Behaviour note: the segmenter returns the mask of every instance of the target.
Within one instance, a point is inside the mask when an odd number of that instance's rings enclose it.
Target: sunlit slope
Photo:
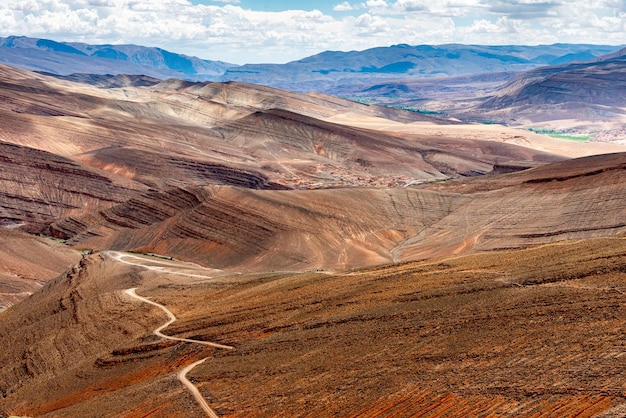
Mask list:
[[[486,151],[464,143],[466,139],[456,131],[440,135],[417,132],[410,138],[348,126],[350,118],[374,118],[399,124],[424,123],[430,126],[457,126],[458,122],[406,111],[367,105],[319,94],[299,94],[242,83],[194,83],[172,80],[149,86],[135,86],[125,77],[120,77],[118,88],[101,88],[96,80],[93,85],[56,79],[1,66],[0,113],[2,141],[45,151],[155,187],[180,184],[189,178],[186,172],[171,169],[170,159],[178,164],[219,165],[234,171],[252,172],[288,187],[320,187],[376,184],[381,187],[404,177],[410,180],[426,180],[490,172],[494,163],[513,160],[555,161],[560,158],[506,143]],[[338,117],[342,125],[320,120]]]
[[[302,191],[256,191],[248,189],[223,187],[188,190],[174,190],[166,193],[150,194],[94,215],[66,219],[51,225],[55,234],[68,238],[71,245],[93,248],[131,249],[172,255],[218,268],[265,270],[324,268],[344,268],[394,261],[393,250],[409,237],[447,216],[463,200],[433,192],[408,189],[345,189]]]
[[[0,311],[1,311],[37,291],[49,280],[66,271],[68,267],[77,262],[81,257],[79,252],[47,238],[37,237],[19,231],[0,228]]]
[[[624,234],[626,230],[626,209],[623,204],[626,198],[624,186],[626,179],[626,154],[621,153],[589,157],[552,164],[517,173],[430,185],[426,187],[445,193],[459,193],[471,198],[471,202],[453,216],[448,217],[407,244],[405,256],[416,257],[447,254],[451,249],[461,252],[469,250],[478,251],[517,247],[557,241],[565,239],[580,239]],[[457,248],[446,246],[436,249],[430,244],[438,242],[445,243],[456,242]],[[461,235],[466,239],[461,243],[457,240]]]
[[[68,243],[78,247],[143,251],[167,254],[218,268],[266,270],[323,268],[338,269],[504,248],[516,248],[568,239],[580,239],[621,235],[626,231],[626,183],[626,154],[612,154],[567,161],[516,173],[438,183],[415,188],[367,189],[360,188],[298,191],[290,190],[278,191],[223,187],[176,189],[160,193],[150,193],[98,213],[59,220],[50,226],[54,234],[69,239]]]

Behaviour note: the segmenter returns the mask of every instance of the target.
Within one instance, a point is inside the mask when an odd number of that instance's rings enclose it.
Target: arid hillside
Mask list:
[[[65,272],[70,266],[78,262],[81,257],[79,252],[52,240],[31,235],[14,229],[0,228],[0,312],[38,290],[49,280],[54,278]]]
[[[52,221],[60,216],[84,213],[104,208],[127,201],[130,197],[147,190],[147,186],[105,171],[96,170],[65,157],[29,147],[0,142],[0,179],[2,183],[0,207],[0,224],[6,226],[28,224],[32,228],[39,224]]]
[[[348,119],[367,118],[407,125],[456,126],[459,122],[378,106],[370,106],[318,94],[304,95],[240,83],[192,83],[170,80],[155,85],[100,88],[89,84],[51,78],[2,66],[0,73],[2,81],[0,112],[2,141],[51,153],[83,165],[157,189],[181,185],[229,184],[241,185],[242,180],[231,173],[242,172],[243,177],[255,177],[260,184],[271,182],[290,188],[303,188],[364,185],[385,185],[401,179],[427,181],[471,173],[488,173],[495,162],[514,160],[557,161],[560,155],[548,155],[505,143],[479,152],[455,131],[442,135],[414,132],[410,139],[379,130],[356,128],[342,120],[341,126],[327,119],[344,115]],[[488,135],[481,139],[487,149],[492,142],[505,142],[497,136]],[[445,159],[454,159],[459,164],[446,164]]]
[[[503,248],[516,248],[568,239],[579,239],[620,235],[626,232],[626,152],[575,159],[510,174],[496,174],[400,188],[345,188],[321,190],[290,190],[276,191],[218,186],[180,189],[159,193],[150,193],[94,214],[65,218],[51,224],[50,231],[73,246],[82,248],[128,250],[166,254],[216,268],[240,271],[304,270],[309,269],[341,269]]]
[[[232,276],[166,260],[107,252],[94,255],[1,316],[0,413],[50,417],[85,416],[99,410],[98,416],[205,416],[186,388],[176,378],[178,370],[208,356],[208,360],[189,371],[189,377],[218,416],[243,417],[310,416],[372,417],[385,416],[411,417],[426,413],[434,417],[494,416],[506,417],[565,416],[621,416],[626,406],[623,334],[626,284],[626,240],[615,238],[556,243],[524,250],[501,251],[334,273],[271,273]],[[122,290],[138,287],[137,293],[167,306],[176,316],[176,321],[164,330],[166,335],[233,346],[234,350],[206,347],[196,343],[166,340],[151,333],[167,320],[163,311],[132,298]]]
[[[492,219],[492,206],[541,205],[542,194],[520,184],[503,194],[432,193],[414,189],[419,184],[507,170],[518,170],[581,156],[624,149],[608,144],[569,146],[561,141],[503,127],[460,124],[456,121],[384,107],[367,105],[320,94],[298,94],[242,83],[194,83],[171,79],[163,82],[128,76],[55,78],[0,66],[0,152],[1,181],[0,224],[66,240],[77,249],[116,249],[164,253],[209,266],[234,270],[337,269],[429,257],[436,254],[547,241],[525,237],[523,230],[498,242],[487,238],[492,227],[505,228],[508,217]],[[612,217],[601,217],[592,230],[606,228],[610,236],[620,231]],[[534,211],[525,216],[538,218],[537,230],[555,221]],[[579,207],[580,200],[573,197],[568,201],[572,212],[588,213],[588,207]],[[553,216],[559,220],[558,206],[548,205]],[[574,196],[568,187],[561,193]]]
[[[59,79],[0,66],[0,415],[53,417],[336,416],[354,417],[579,416],[615,417],[626,412],[623,330],[626,316],[626,149],[618,144],[575,144],[501,126],[467,125],[454,120],[354,102],[318,94],[298,94],[242,83],[191,83],[173,79],[160,82],[139,77],[72,77]]]
[[[598,128],[603,122],[605,129],[622,127],[626,118],[626,48],[618,52],[596,60],[582,63],[578,62],[557,66],[540,68],[523,74],[494,92],[493,96],[479,105],[475,110],[478,114],[491,118],[515,124],[544,124],[556,126],[556,121],[569,121],[570,128],[587,129]]]

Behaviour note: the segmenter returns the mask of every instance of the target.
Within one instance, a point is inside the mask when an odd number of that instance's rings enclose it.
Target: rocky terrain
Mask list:
[[[435,416],[619,416],[626,408],[622,338],[625,283],[626,151],[620,144],[572,143],[502,126],[465,124],[456,119],[355,102],[321,94],[301,94],[243,83],[201,83],[130,76],[88,76],[56,77],[0,66],[0,415],[34,416],[164,416],[206,416],[198,396],[219,416],[414,416],[419,413]]]
[[[176,371],[207,355],[210,359],[195,368],[189,376],[219,416],[288,416],[313,414],[319,416],[412,416],[429,412],[430,416],[462,417],[467,416],[620,416],[626,404],[623,376],[624,276],[624,238],[555,243],[525,250],[511,250],[338,272],[280,273],[228,276],[178,263],[146,258],[120,263],[109,253],[95,254],[1,317],[0,326],[3,338],[0,412],[36,416],[100,416],[204,416],[192,397],[176,379]],[[139,286],[138,293],[168,306],[178,317],[164,332],[175,337],[217,342],[235,347],[232,351],[164,340],[151,334],[166,318],[161,310],[128,297],[122,290]]]

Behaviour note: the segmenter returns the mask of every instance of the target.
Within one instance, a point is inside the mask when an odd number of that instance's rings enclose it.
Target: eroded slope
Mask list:
[[[468,252],[521,247],[569,239],[614,236],[626,233],[626,191],[626,154],[613,154],[567,161],[522,172],[425,185],[417,188],[298,190],[277,191],[222,187],[175,189],[160,193],[154,192],[88,216],[67,218],[51,224],[52,233],[69,239],[69,243],[78,247],[156,252],[198,262],[210,267],[260,271],[269,270],[341,269],[387,262],[407,261]]]
[[[0,228],[0,312],[15,303],[40,289],[47,281],[66,271],[68,267],[77,262],[81,257],[79,252],[52,240],[45,238],[37,237],[15,230]]]
[[[465,139],[455,131],[438,138],[418,132],[409,139],[374,130],[356,129],[344,121],[361,117],[392,121],[398,124],[424,123],[430,126],[457,126],[458,122],[412,112],[361,104],[347,100],[316,94],[303,95],[242,83],[194,83],[172,80],[149,86],[123,86],[118,88],[103,88],[2,67],[0,73],[0,106],[1,136],[4,142],[39,149],[148,184],[185,182],[187,178],[182,170],[171,170],[167,180],[155,181],[154,177],[162,177],[163,168],[154,167],[165,156],[198,164],[220,165],[234,171],[252,172],[290,187],[318,187],[364,185],[386,185],[403,177],[409,180],[426,180],[490,172],[494,163],[512,160],[557,161],[559,156],[540,155],[511,144],[503,144],[497,151],[483,154],[464,144]],[[345,115],[342,126],[322,120]],[[455,163],[445,164],[447,158]]]
[[[1,413],[52,416],[81,416],[97,409],[105,416],[193,416],[202,413],[175,379],[175,371],[203,355],[213,356],[189,375],[219,415],[268,417],[313,414],[317,416],[411,416],[428,411],[433,416],[459,417],[494,414],[506,417],[573,415],[588,417],[624,408],[624,347],[622,335],[626,288],[626,240],[618,238],[552,244],[524,250],[504,251],[326,274],[261,274],[209,279],[207,271],[169,261],[145,260],[140,263],[156,270],[122,264],[106,254],[92,256],[75,269],[0,317],[0,329],[3,333],[0,369]],[[235,347],[235,352],[207,352],[184,343],[169,345],[148,335],[165,319],[160,311],[124,298],[123,289],[139,286],[139,293],[168,306],[179,318],[166,332],[173,336],[222,342]]]
[[[27,147],[0,142],[0,181],[2,185],[0,192],[0,224],[5,225],[30,223],[33,229],[37,225],[60,217],[103,209],[125,201],[134,195],[139,194],[148,188],[145,186],[108,172],[91,168],[64,157]]]
[[[464,198],[408,189],[344,189],[297,191],[261,191],[228,187],[209,187],[204,189],[177,190],[151,194],[87,217],[68,218],[55,223],[51,227],[54,234],[66,237],[71,245],[92,248],[132,249],[173,255],[179,258],[200,262],[211,267],[262,271],[279,269],[344,268],[388,262],[394,259],[392,250],[408,238],[446,216],[462,202]]]

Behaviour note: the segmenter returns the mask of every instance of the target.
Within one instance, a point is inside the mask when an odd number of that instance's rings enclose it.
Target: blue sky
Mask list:
[[[413,45],[455,43],[478,44],[547,44],[561,42],[621,45],[626,43],[626,0],[306,0],[293,1],[227,0],[0,0],[0,36],[19,35],[96,44],[105,43],[121,44],[126,43],[160,47],[174,52],[233,63],[282,63],[303,58],[327,50],[359,50],[402,43]]]
[[[342,2],[334,0],[290,0],[261,1],[255,0],[241,0],[238,2],[229,1],[223,2],[212,0],[196,0],[190,2],[193,4],[213,5],[222,4],[232,4],[247,9],[269,12],[275,12],[287,10],[319,10],[327,14],[338,15],[346,12],[337,12],[333,11],[333,7]]]

